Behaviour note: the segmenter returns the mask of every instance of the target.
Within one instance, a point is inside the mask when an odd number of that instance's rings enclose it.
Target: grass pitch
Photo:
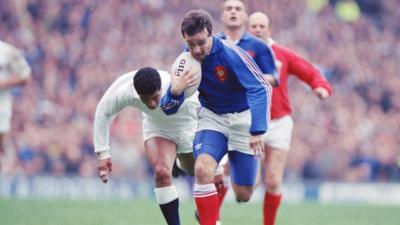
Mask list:
[[[113,200],[91,201],[87,200],[83,201],[73,200],[42,200],[0,199],[0,224],[3,225],[160,225],[165,224],[157,204],[151,199]],[[379,206],[357,205],[323,205],[316,203],[302,203],[300,204],[283,204],[279,211],[276,225],[400,225],[400,206]],[[227,203],[223,206],[222,213],[222,225],[262,225],[261,203],[251,203],[245,204]],[[194,203],[188,201],[180,203],[181,225],[196,225],[194,218]]]

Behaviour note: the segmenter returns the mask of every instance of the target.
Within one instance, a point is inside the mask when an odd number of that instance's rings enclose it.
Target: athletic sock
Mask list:
[[[167,187],[155,188],[154,190],[156,198],[165,219],[168,225],[180,225],[179,210],[179,202],[178,193],[176,187],[172,185]]]
[[[201,225],[215,225],[216,223],[218,213],[219,205],[219,199],[217,191],[214,183],[210,183],[212,184],[195,184],[194,187],[194,196],[199,216],[200,222]]]
[[[263,207],[264,219],[264,225],[274,225],[277,212],[278,208],[279,208],[282,196],[281,194],[277,194],[277,195],[266,192],[265,194]]]
[[[220,219],[220,211],[222,207],[223,202],[228,190],[229,182],[229,176],[223,176],[222,180],[219,180],[215,182],[215,185],[218,193],[219,203],[218,208],[217,221],[221,220]]]

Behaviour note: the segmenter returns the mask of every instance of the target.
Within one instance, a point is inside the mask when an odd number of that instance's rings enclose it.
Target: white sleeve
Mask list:
[[[132,83],[132,74],[127,74],[130,75],[128,78],[124,75],[115,81],[102,97],[97,106],[94,121],[93,140],[95,152],[105,152],[110,150],[110,126],[113,120],[118,114],[121,110],[128,106],[133,106],[135,107],[140,100],[135,91]]]
[[[13,54],[10,66],[10,68],[13,74],[15,74],[20,77],[20,78],[25,79],[29,78],[31,73],[31,69],[23,55],[21,51],[16,50],[12,52],[14,53]]]

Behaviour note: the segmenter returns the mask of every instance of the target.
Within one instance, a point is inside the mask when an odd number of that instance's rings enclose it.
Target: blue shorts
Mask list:
[[[229,150],[227,145],[228,139],[225,135],[220,132],[213,130],[201,130],[197,131],[193,142],[193,152],[195,159],[201,154],[207,154],[214,158],[217,163],[219,163],[225,154],[228,154],[230,166],[230,171],[232,180],[236,185],[247,186],[251,186],[255,185],[258,166],[258,161],[254,155],[244,153],[239,151],[233,150]]]

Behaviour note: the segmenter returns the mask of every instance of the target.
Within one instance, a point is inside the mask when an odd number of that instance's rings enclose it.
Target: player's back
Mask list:
[[[103,113],[115,115],[128,105],[136,108],[142,112],[144,119],[148,119],[163,126],[169,126],[178,123],[186,123],[195,119],[196,113],[196,109],[199,105],[196,94],[188,98],[182,106],[182,107],[175,115],[169,116],[165,115],[159,106],[153,110],[149,109],[141,100],[133,85],[133,80],[137,71],[133,71],[122,75],[113,82],[101,99],[97,109]],[[158,70],[161,80],[161,95],[165,94],[170,84],[170,74],[167,72],[162,70]]]

